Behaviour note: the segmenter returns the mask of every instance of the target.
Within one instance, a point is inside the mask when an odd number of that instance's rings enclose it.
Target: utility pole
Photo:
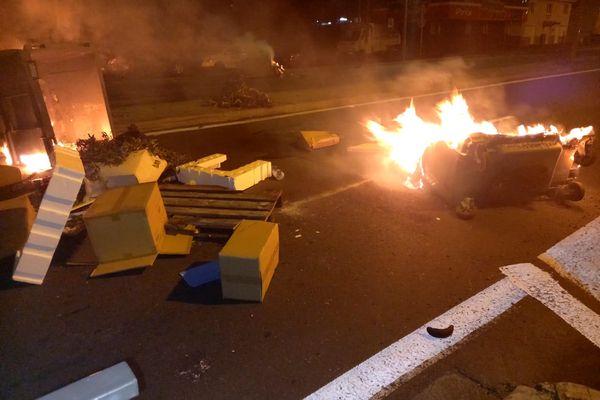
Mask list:
[[[422,57],[423,49],[423,39],[425,23],[425,5],[421,3],[420,6],[419,29],[420,28],[419,49],[419,55],[420,59]]]
[[[407,41],[408,19],[408,1],[410,0],[404,0],[405,5],[404,10],[403,34],[402,41],[402,60],[406,60],[407,56]]]

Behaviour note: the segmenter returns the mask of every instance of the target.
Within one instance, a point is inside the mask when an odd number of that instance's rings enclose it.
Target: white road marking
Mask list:
[[[599,217],[561,241],[537,257],[548,264],[564,277],[573,281],[589,292],[600,301],[600,217]]]
[[[145,135],[150,136],[156,136],[166,134],[181,132],[192,131],[203,129],[199,126],[193,126],[189,127],[186,127],[169,129],[156,131],[149,132],[145,133]]]
[[[332,196],[359,186],[371,181],[371,179],[365,179],[360,181],[328,191],[320,193],[316,195],[300,200],[286,204],[284,208],[279,212],[281,213],[293,215],[299,213],[301,207],[308,203],[328,197]]]
[[[402,101],[419,98],[424,98],[452,93],[453,90],[444,90],[417,95],[396,97],[366,102],[302,111],[256,118],[197,126],[186,128],[180,128],[173,130],[157,131],[145,133],[151,136],[190,130],[203,130],[229,126],[233,126],[286,118],[340,110],[379,104]],[[459,88],[461,93],[488,88],[542,80],[583,74],[595,72],[599,72],[600,68],[591,69],[568,72],[527,78],[517,79],[463,88]]]
[[[598,347],[600,347],[600,316],[579,301],[567,292],[547,273],[534,266],[533,264],[526,263],[500,267],[501,271],[508,277],[512,283],[523,290],[546,306]]]
[[[407,379],[452,351],[455,346],[470,334],[494,319],[526,296],[525,292],[515,286],[506,278],[475,295],[381,351],[359,365],[348,371],[306,398],[311,400],[356,399],[369,399],[377,395],[383,395],[393,390],[394,383]],[[426,331],[426,326],[445,327],[454,324],[454,332],[450,337],[443,339],[432,338]]]

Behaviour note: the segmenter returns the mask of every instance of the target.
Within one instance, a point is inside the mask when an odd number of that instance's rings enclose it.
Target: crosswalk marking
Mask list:
[[[547,273],[534,266],[533,264],[525,263],[512,265],[500,268],[503,273],[508,277],[513,284],[523,290],[546,306],[598,347],[600,347],[600,316],[576,299],[565,290]]]
[[[306,398],[311,400],[358,399],[366,399],[389,392],[397,381],[411,377],[422,369],[448,354],[468,335],[490,322],[526,296],[525,292],[515,286],[505,278],[456,306],[388,347],[342,375]],[[454,324],[454,333],[448,338],[441,339],[430,337],[426,331],[427,326],[443,327]]]
[[[600,301],[600,216],[582,228],[567,237],[537,257],[552,267],[560,274],[566,278],[572,280],[584,289],[591,293],[594,297]]]

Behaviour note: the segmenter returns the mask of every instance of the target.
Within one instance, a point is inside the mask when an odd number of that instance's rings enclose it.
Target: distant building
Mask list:
[[[472,0],[468,1],[434,0],[426,4],[423,25],[423,55],[462,54],[487,52],[502,48],[512,47],[518,45],[520,41],[520,32],[528,10],[527,5],[519,3],[511,4],[496,0]]]
[[[571,16],[567,35],[568,37],[567,42],[572,42],[577,41],[581,44],[589,43],[591,41],[600,39],[600,0],[579,0],[572,5]]]
[[[524,3],[527,7],[527,16],[520,33],[517,29],[510,34],[521,37],[521,43],[525,45],[549,45],[565,43],[567,40],[567,35],[572,8],[576,0],[524,0]]]

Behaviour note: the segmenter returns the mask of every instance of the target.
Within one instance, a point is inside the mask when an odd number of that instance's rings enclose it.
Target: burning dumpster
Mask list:
[[[29,45],[20,50],[8,50],[0,51],[0,147],[2,151],[0,162],[19,167],[27,174],[51,169],[54,164],[53,147],[57,144],[69,145],[74,143],[77,139],[104,132],[111,134],[110,115],[107,107],[103,81],[93,49],[86,45],[43,45],[33,46]]]
[[[473,134],[463,145],[459,151],[450,148],[443,142],[439,142],[429,147],[424,153],[422,159],[422,177],[424,184],[430,187],[450,204],[455,206],[459,216],[467,218],[472,217],[476,203],[500,203],[512,199],[519,200],[546,194],[561,200],[580,201],[584,195],[583,185],[576,181],[579,164],[572,159],[577,152],[577,145],[563,145],[556,134],[541,133],[536,135],[518,136]],[[587,135],[581,142],[591,142],[593,136]]]
[[[552,125],[546,126],[539,124],[527,127],[520,125],[514,129],[502,130],[489,121],[478,122],[469,114],[466,102],[458,93],[453,98],[438,105],[439,123],[426,122],[418,117],[413,105],[395,119],[396,126],[389,128],[372,121],[367,125],[373,135],[389,152],[389,159],[406,174],[406,186],[413,188],[429,187],[453,206],[460,217],[469,218],[473,216],[476,204],[494,204],[515,200],[527,199],[541,195],[548,195],[559,200],[580,201],[584,196],[584,188],[577,180],[579,166],[589,166],[594,160],[591,150],[594,136],[593,127],[576,128],[567,132]]]

